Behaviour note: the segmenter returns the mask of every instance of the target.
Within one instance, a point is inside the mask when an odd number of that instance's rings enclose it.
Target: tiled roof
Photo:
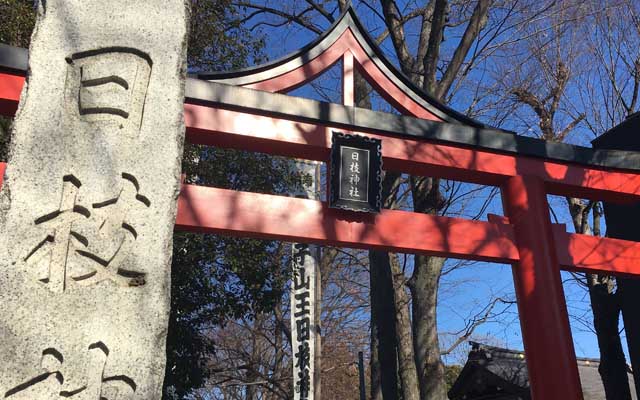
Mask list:
[[[453,400],[514,400],[519,399],[526,400],[530,399],[527,367],[524,352],[480,344],[475,342],[470,342],[472,349],[469,354],[467,362],[449,393],[449,398]],[[599,359],[577,358],[578,367],[585,400],[605,400],[605,393],[601,378],[598,371]],[[628,375],[633,400],[637,400],[634,388],[634,382],[630,369]]]

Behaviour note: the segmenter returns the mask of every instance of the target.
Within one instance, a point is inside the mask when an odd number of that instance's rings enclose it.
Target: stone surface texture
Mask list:
[[[96,400],[160,399],[165,367],[165,345],[169,311],[170,263],[184,133],[183,112],[188,6],[185,0],[49,0],[39,3],[39,15],[30,50],[30,69],[14,126],[11,153],[0,200],[0,399],[48,400],[62,398]]]

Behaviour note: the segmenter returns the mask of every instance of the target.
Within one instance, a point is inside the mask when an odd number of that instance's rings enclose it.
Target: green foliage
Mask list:
[[[8,158],[8,152],[10,140],[10,130],[12,122],[11,118],[0,116],[0,162],[6,162]]]
[[[447,391],[449,391],[450,390],[460,374],[463,368],[463,366],[459,365],[445,365],[445,380],[447,387]]]
[[[238,318],[264,311],[273,306],[282,294],[283,280],[285,273],[280,267],[275,254],[270,253],[271,247],[269,243],[253,240],[245,240],[187,233],[180,233],[175,236],[174,247],[171,320],[167,344],[169,352],[165,384],[173,395],[167,398],[183,398],[190,390],[203,386],[208,375],[207,358],[215,350],[215,346],[206,335],[207,329],[213,325],[223,325],[227,319]]]
[[[0,0],[0,42],[14,46],[25,47],[29,46],[31,34],[35,23],[35,12],[33,0]]]
[[[34,27],[36,14],[35,9],[31,0],[0,0],[0,43],[21,47],[28,47],[30,42],[30,38]],[[10,130],[12,119],[4,116],[0,116],[0,162],[5,162],[7,161],[10,138]]]
[[[177,233],[174,238],[174,248],[172,268],[172,307],[167,345],[168,359],[165,383],[165,399],[182,399],[193,389],[200,387],[204,384],[208,375],[207,356],[215,351],[215,345],[206,335],[207,329],[213,325],[224,325],[227,320],[242,318],[252,318],[259,313],[272,310],[281,300],[286,282],[289,277],[286,247],[277,242],[187,233]],[[238,190],[267,193],[282,194],[297,190],[310,183],[310,176],[302,176],[295,171],[295,166],[290,160],[261,154],[191,145],[186,146],[182,170],[187,174],[186,182]]]
[[[234,70],[246,66],[247,59],[252,59],[259,63],[261,58],[261,50],[264,44],[262,39],[241,26],[242,19],[236,7],[232,6],[230,0],[191,0],[192,10],[188,55],[188,64],[192,70],[204,71]]]
[[[228,319],[251,318],[261,312],[273,309],[280,300],[289,274],[283,245],[276,242],[233,238],[187,233],[177,233],[174,240],[172,270],[171,309],[167,345],[167,364],[164,394],[165,399],[183,399],[191,391],[204,385],[208,376],[207,358],[215,351],[215,345],[205,333],[212,325],[223,325]],[[188,182],[255,192],[282,194],[299,189],[311,179],[296,173],[295,165],[288,160],[260,154],[186,145],[183,166]],[[263,41],[241,27],[241,16],[229,0],[191,0],[192,10],[188,55],[188,63],[190,71],[205,70],[229,70],[245,67],[249,59],[260,62]],[[31,0],[0,0],[0,42],[28,48],[35,21],[35,11]],[[11,118],[0,118],[0,161],[6,161]]]
[[[208,374],[207,358],[215,351],[215,345],[206,334],[208,326],[224,324],[226,320],[258,312],[273,304],[281,295],[282,287],[280,264],[272,260],[274,246],[268,242],[177,232],[174,239],[171,310],[167,342],[167,363],[164,386],[164,399],[183,399],[190,392],[205,385]],[[246,66],[248,57],[259,58],[262,42],[250,36],[240,25],[240,18],[229,0],[191,0],[192,10],[187,61],[190,71],[237,69]],[[263,155],[209,148],[186,144],[183,159],[183,171],[187,177],[187,182],[250,191],[282,192],[288,183],[276,179],[289,176],[288,164],[268,159]]]

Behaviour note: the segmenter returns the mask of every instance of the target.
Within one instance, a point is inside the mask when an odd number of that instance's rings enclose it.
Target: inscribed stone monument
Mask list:
[[[30,70],[13,129],[11,152],[0,202],[0,399],[49,400],[53,399],[108,400],[160,399],[165,367],[165,345],[169,311],[170,263],[184,132],[183,108],[188,12],[188,2],[177,0],[49,0],[39,3],[38,18],[30,50]]]
[[[320,312],[318,298],[322,297],[318,286],[319,276],[318,264],[320,259],[320,250],[318,246],[301,243],[292,243],[292,277],[290,289],[291,317],[291,334],[293,385],[294,389],[293,400],[314,400],[315,390],[319,377],[316,368],[316,353],[320,351],[320,329],[318,316]],[[298,171],[303,174],[311,177],[311,184],[292,194],[299,198],[318,199],[317,182],[319,167],[318,163],[297,161],[295,165]]]
[[[316,271],[318,258],[318,247],[296,242],[292,247],[292,277],[290,298],[291,304],[291,330],[294,396],[294,400],[314,400],[314,380],[316,329],[316,318],[315,314],[316,302],[315,294],[316,286]]]

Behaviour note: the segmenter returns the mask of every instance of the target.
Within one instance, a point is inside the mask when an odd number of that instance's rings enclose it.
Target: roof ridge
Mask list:
[[[472,118],[448,106],[432,96],[413,82],[389,60],[362,24],[353,6],[348,6],[332,24],[328,29],[300,49],[270,62],[233,71],[221,71],[201,72],[190,75],[198,79],[233,85],[247,85],[268,80],[306,64],[328,50],[344,32],[350,29],[358,43],[369,59],[386,78],[409,98],[425,110],[446,122],[461,124],[477,128],[487,128],[496,129]]]
[[[491,358],[496,358],[496,356],[505,355],[513,355],[517,357],[509,357],[524,360],[526,357],[524,350],[519,350],[506,348],[485,344],[479,342],[473,341],[468,341],[472,346],[472,352],[477,351],[475,352],[483,351],[489,354]],[[581,365],[597,367],[600,363],[600,359],[596,358],[588,357],[576,357],[576,361]]]

